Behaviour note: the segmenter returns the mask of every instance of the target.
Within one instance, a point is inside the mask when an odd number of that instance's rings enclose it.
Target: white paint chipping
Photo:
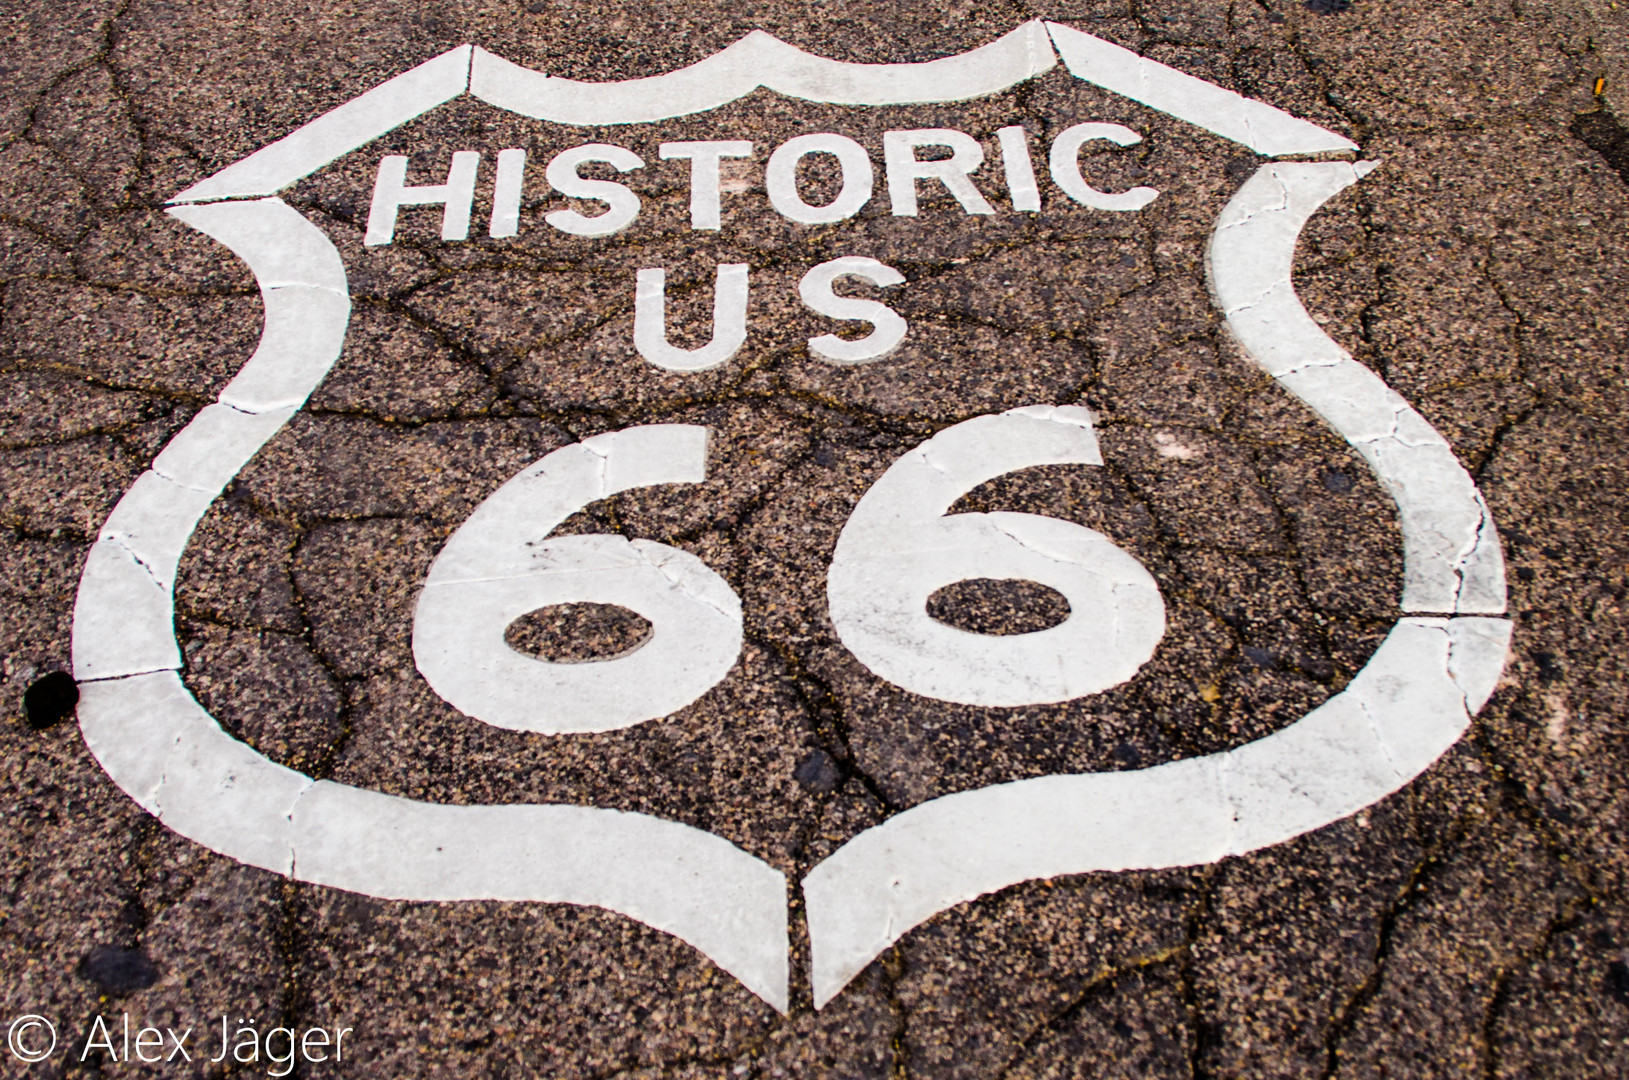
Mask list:
[[[1497,687],[1508,660],[1509,644],[1512,633],[1512,623],[1506,619],[1463,617],[1450,620],[1448,626],[1450,641],[1449,674],[1464,693],[1468,710],[1473,716],[1482,709]]]
[[[961,101],[996,93],[1051,68],[1057,61],[1041,22],[1031,20],[993,42],[956,56],[915,64],[849,64],[811,55],[762,31],[754,31],[711,57],[676,71],[646,78],[600,83],[557,78],[519,66],[476,47],[469,90],[476,97],[505,110],[540,119],[581,126],[648,122],[703,112],[735,101],[760,87],[803,100],[846,105],[888,105]]]
[[[722,264],[716,269],[711,337],[706,345],[689,350],[670,345],[667,335],[666,308],[666,271],[662,268],[641,268],[636,273],[634,340],[636,350],[645,360],[666,371],[693,372],[719,367],[735,355],[746,341],[749,297],[749,268],[747,264]]]
[[[295,130],[286,136],[179,193],[171,202],[182,203],[271,195],[338,158],[463,93],[468,88],[472,46],[464,44],[387,81]]]
[[[874,171],[868,152],[854,139],[831,133],[811,133],[788,140],[773,151],[766,166],[765,179],[768,198],[775,210],[792,221],[805,224],[820,224],[841,221],[853,216],[871,199],[874,188]],[[797,167],[802,158],[813,153],[831,154],[837,161],[840,169],[841,181],[839,193],[827,205],[815,206],[804,201],[797,185]]]
[[[1059,55],[1074,76],[1242,144],[1267,157],[1335,151],[1355,151],[1358,147],[1348,139],[1274,107],[1187,74],[1099,38],[1050,21],[1046,25]]]
[[[907,321],[882,302],[863,298],[838,296],[832,289],[837,279],[852,276],[883,288],[905,283],[904,274],[872,258],[847,256],[819,264],[804,274],[798,285],[800,299],[811,310],[826,317],[848,321],[866,321],[873,326],[872,332],[861,338],[846,339],[833,334],[820,335],[807,341],[811,353],[833,363],[856,364],[873,362],[889,354],[904,340],[909,328]]]
[[[971,175],[983,165],[984,157],[983,148],[968,134],[952,129],[917,129],[885,132],[883,138],[887,182],[892,212],[895,216],[916,216],[918,212],[917,180],[938,180],[968,214],[990,215],[996,212],[972,181]],[[949,157],[925,160],[916,157],[916,149],[925,147],[943,147],[952,151]]]
[[[1208,249],[1207,267],[1213,294],[1236,338],[1263,369],[1314,410],[1364,456],[1395,501],[1405,549],[1404,612],[1502,614],[1506,604],[1502,552],[1492,517],[1474,483],[1447,443],[1418,412],[1331,339],[1308,314],[1295,293],[1291,276],[1296,242],[1303,225],[1320,206],[1373,169],[1373,163],[1299,162],[1264,165],[1234,196],[1217,220]]]
[[[694,555],[660,543],[605,535],[547,537],[563,519],[592,502],[638,486],[700,482],[705,478],[707,429],[684,425],[650,425],[597,436],[550,453],[501,486],[455,532],[431,566],[416,607],[412,642],[417,667],[438,694],[469,716],[498,727],[549,734],[610,731],[667,715],[689,705],[726,676],[738,657],[743,639],[740,601],[728,584]],[[546,606],[588,602],[616,605],[635,611],[653,624],[651,638],[630,652],[595,662],[555,663],[513,651],[504,640],[505,629],[520,616]]]
[[[102,679],[166,669],[179,669],[182,661],[173,627],[172,592],[119,541],[111,539],[94,542],[87,555],[76,599],[70,648],[75,680]]]
[[[825,1005],[875,957],[922,921],[961,902],[1026,880],[1070,874],[1199,865],[1278,843],[1343,818],[1400,789],[1456,742],[1469,722],[1468,689],[1491,686],[1503,665],[1510,624],[1504,619],[1402,619],[1348,688],[1291,726],[1232,751],[1131,771],[1048,777],[994,786],[931,800],[862,833],[812,870],[802,883],[808,913],[816,1006]]]
[[[860,500],[840,535],[828,573],[827,591],[831,620],[843,644],[875,674],[919,695],[966,704],[1007,707],[1068,700],[1104,690],[1130,678],[1152,655],[1165,630],[1164,606],[1155,582],[1142,565],[1100,533],[1069,522],[1025,513],[946,514],[955,500],[983,482],[1026,467],[1066,463],[1100,465],[1102,460],[1088,411],[1080,408],[1031,407],[967,421],[946,429],[896,461]],[[1034,633],[1000,636],[972,633],[937,621],[926,613],[929,595],[946,586],[974,578],[1036,580],[1064,594],[1072,611],[1061,624]]]
[[[1054,139],[1049,156],[1050,173],[1057,186],[1078,203],[1096,209],[1120,212],[1140,210],[1157,198],[1160,191],[1151,187],[1141,186],[1117,193],[1104,192],[1088,184],[1081,174],[1078,157],[1081,147],[1089,141],[1102,140],[1124,147],[1139,143],[1142,137],[1133,130],[1117,124],[1089,122],[1075,125],[1062,132]]]
[[[173,589],[181,555],[192,532],[219,493],[215,491],[184,485],[149,469],[138,477],[99,530],[98,541],[115,541],[136,558],[157,584],[166,591]]]

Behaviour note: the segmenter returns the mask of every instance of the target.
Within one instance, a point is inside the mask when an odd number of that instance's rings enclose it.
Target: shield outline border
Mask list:
[[[117,785],[174,831],[238,861],[300,880],[392,899],[563,902],[606,907],[687,941],[783,1014],[790,1008],[786,877],[717,835],[642,814],[564,805],[457,806],[424,803],[305,777],[270,761],[225,733],[184,687],[173,621],[173,584],[182,551],[210,504],[318,385],[341,353],[351,305],[344,265],[328,236],[275,195],[283,187],[465,92],[508,111],[569,124],[637,123],[709,110],[761,87],[806,100],[859,106],[960,101],[995,93],[1064,63],[1072,75],[1275,158],[1356,152],[1345,137],[1067,26],[1035,20],[980,48],[923,64],[851,64],[820,58],[756,30],[708,59],[664,75],[604,84],[549,77],[465,44],[383,83],[176,195],[167,212],[229,247],[251,267],[265,303],[265,327],[257,350],[221,393],[167,444],[110,513],[85,561],[71,628],[81,730],[92,753]],[[932,799],[854,837],[805,876],[815,1008],[825,1005],[868,963],[925,918],[975,896],[1041,876],[1209,863],[1284,841],[1353,814],[1408,784],[1459,739],[1502,675],[1509,638],[1501,546],[1486,503],[1447,442],[1413,408],[1322,331],[1296,297],[1290,275],[1298,233],[1315,211],[1377,163],[1323,160],[1264,163],[1223,208],[1206,249],[1207,282],[1231,332],[1247,354],[1366,458],[1398,506],[1405,551],[1402,618],[1350,685],[1294,724],[1232,751],[1127,772],[1045,776]],[[651,859],[666,870],[659,886],[648,880]]]

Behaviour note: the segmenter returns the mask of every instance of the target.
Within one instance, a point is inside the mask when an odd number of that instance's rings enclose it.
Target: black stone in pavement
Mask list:
[[[86,955],[80,966],[81,973],[91,980],[104,992],[111,995],[123,995],[149,988],[157,982],[160,974],[155,964],[138,949],[109,945],[102,945],[94,948]]]
[[[1629,128],[1609,110],[1604,107],[1597,110],[1577,115],[1571,126],[1573,134],[1597,152],[1629,183]]]
[[[784,1078],[1491,1078],[1629,1076],[1629,579],[1629,315],[1629,159],[1619,87],[1629,75],[1629,6],[1623,2],[1063,1],[1024,5],[570,0],[217,4],[0,1],[0,477],[0,680],[29,721],[0,726],[0,981],[7,1006],[80,1031],[114,994],[162,1025],[230,1015],[356,1027],[343,1064],[304,1069],[321,1077]],[[256,348],[263,310],[244,266],[164,213],[175,192],[419,62],[466,42],[567,79],[637,78],[703,59],[755,28],[844,61],[929,61],[987,42],[1031,16],[1064,22],[1350,135],[1380,168],[1308,223],[1295,282],[1309,314],[1437,426],[1485,494],[1506,545],[1515,644],[1500,688],[1454,750],[1396,796],[1292,842],[1206,867],[1031,881],[959,906],[916,928],[819,1012],[808,999],[806,930],[793,925],[794,1009],[782,1018],[682,942],[604,910],[558,904],[397,902],[291,882],[180,839],[113,785],[76,733],[38,739],[30,680],[68,654],[75,589],[95,532],[124,491]],[[593,132],[537,124],[461,98],[300,183],[284,197],[337,238],[355,295],[347,352],[311,400],[204,518],[175,579],[187,685],[233,735],[288,768],[409,798],[462,804],[565,803],[652,813],[721,835],[797,879],[843,841],[931,797],[1057,772],[1138,769],[1238,745],[1286,725],[1344,687],[1394,617],[1401,558],[1392,505],[1363,460],[1239,356],[1203,288],[1203,245],[1215,213],[1260,160],[1086,87],[1059,68],[1014,91],[961,105],[854,112],[758,94],[699,118]],[[613,428],[702,423],[714,432],[707,485],[624,493],[561,528],[658,539],[704,559],[742,595],[748,636],[737,671],[684,716],[623,731],[552,740],[478,725],[437,699],[412,667],[412,605],[433,554],[487,492],[548,451]],[[825,613],[826,565],[847,516],[878,474],[930,434],[968,417],[1039,402],[1089,406],[1099,418],[1105,467],[1039,467],[971,491],[954,512],[1035,512],[1101,531],[1150,566],[1171,613],[1168,638],[1136,684],[1079,704],[992,711],[914,699],[872,677],[844,652]],[[899,219],[879,200],[849,227],[809,231],[763,211],[762,158],[795,133],[840,130],[877,153],[883,129],[949,126],[977,133],[998,195],[997,129],[1021,122],[1037,137],[1082,120],[1128,122],[1146,139],[1088,164],[1107,188],[1150,182],[1166,191],[1144,216],[1089,215],[1050,196],[1043,214],[969,218],[943,195]],[[379,155],[407,153],[422,184],[458,149],[483,150],[482,207],[498,150],[530,145],[535,160],[590,139],[638,147],[648,160],[641,221],[623,241],[579,242],[536,221],[557,203],[540,189],[518,238],[442,244],[436,207],[406,210],[394,246],[361,244]],[[838,370],[809,357],[796,280],[815,261],[859,252],[900,265],[913,335],[887,364]],[[629,343],[634,270],[669,265],[675,344],[701,344],[714,262],[753,265],[752,339],[737,362],[683,378],[645,366]],[[516,621],[511,645],[562,660],[618,655],[649,630],[620,609],[569,604]],[[699,239],[689,228],[684,163],[658,160],[662,140],[753,138],[758,159],[726,168],[726,228]],[[966,629],[1012,633],[1050,599],[997,581],[946,590],[934,614]]]
[[[816,750],[798,764],[793,774],[798,783],[811,792],[820,793],[829,793],[836,788],[842,777],[841,771],[836,762],[825,751]]]
[[[53,671],[42,676],[29,685],[23,696],[23,707],[28,724],[33,729],[42,731],[55,726],[71,714],[79,699],[79,689],[71,675],[63,671]]]

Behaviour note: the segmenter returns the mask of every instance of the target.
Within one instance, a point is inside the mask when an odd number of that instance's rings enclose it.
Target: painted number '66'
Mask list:
[[[706,468],[706,428],[653,424],[609,433],[552,452],[511,479],[485,500],[449,540],[431,567],[414,615],[413,649],[418,668],[439,695],[470,716],[499,727],[547,733],[608,731],[667,715],[698,699],[731,670],[742,643],[741,601],[725,581],[695,556],[661,543],[604,535],[548,537],[564,518],[594,501],[642,486],[702,482]],[[1035,406],[969,420],[944,430],[899,459],[861,499],[840,535],[828,574],[829,614],[843,644],[875,674],[911,692],[938,699],[987,706],[1012,706],[1061,701],[1097,692],[1129,679],[1150,657],[1166,629],[1158,586],[1140,563],[1101,534],[1073,523],[1025,513],[946,513],[955,500],[985,481],[1023,468],[1052,464],[1102,464],[1089,413],[1080,408]],[[631,608],[653,625],[645,643],[616,657],[585,663],[555,663],[510,649],[503,634],[516,619],[543,606],[591,602]],[[1065,595],[1071,612],[1062,623],[1034,633],[996,636],[966,632],[928,616],[928,596],[945,586],[979,577],[1037,581]]]

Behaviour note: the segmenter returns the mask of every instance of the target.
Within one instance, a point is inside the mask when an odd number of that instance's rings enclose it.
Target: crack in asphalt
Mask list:
[[[760,374],[784,379],[786,365],[804,356],[799,346],[764,352],[715,391],[628,406],[544,408],[514,377],[538,353],[585,340],[633,311],[631,287],[625,303],[600,305],[601,319],[557,336],[540,335],[518,351],[481,350],[467,333],[413,303],[427,289],[462,276],[497,270],[580,273],[583,266],[514,252],[485,263],[439,268],[433,276],[385,296],[357,296],[358,306],[408,322],[434,336],[442,356],[480,376],[483,385],[454,406],[398,417],[361,406],[319,405],[303,410],[317,417],[362,420],[404,432],[434,422],[531,417],[555,425],[573,436],[603,424],[676,417],[699,406],[741,405],[772,409],[790,421],[792,403],[836,414],[875,433],[910,439],[954,422],[941,414],[893,413],[802,388],[747,389]],[[57,73],[36,96],[22,132],[0,143],[2,152],[21,140],[48,154],[80,185],[93,212],[106,216],[151,211],[157,203],[141,194],[150,181],[153,147],[167,142],[200,163],[204,156],[147,120],[115,56],[132,1],[125,0],[103,24],[98,52]],[[1622,901],[1554,822],[1477,722],[1471,738],[1509,806],[1586,890],[1548,924],[1536,942],[1496,972],[1481,1026],[1483,1075],[1499,1073],[1498,1031],[1516,979],[1551,942],[1574,926],[1587,904]],[[331,774],[351,738],[355,687],[373,673],[347,675],[318,640],[309,597],[297,571],[314,531],[333,524],[378,520],[433,524],[431,515],[280,512],[247,492],[238,504],[296,530],[284,571],[301,625],[297,632],[233,620],[177,598],[182,626],[196,623],[298,639],[337,690],[341,729],[305,771],[319,777]],[[1112,994],[1135,971],[1176,970],[1189,1025],[1188,1068],[1193,1077],[1208,1076],[1207,1056],[1224,1031],[1196,995],[1195,943],[1205,931],[1211,895],[1227,864],[1211,870],[1185,919],[1182,942],[1089,974],[1071,1001],[1029,1032],[1000,1075],[1008,1076],[1048,1037]],[[1123,468],[1108,468],[1150,515],[1181,599],[1208,613],[1232,641],[1216,680],[1241,668],[1246,635],[1226,613],[1201,601],[1199,584],[1178,553],[1191,550],[1282,557],[1291,569],[1299,606],[1317,612],[1292,508],[1269,476],[1265,446],[1252,446],[1247,457],[1258,493],[1276,517],[1277,548],[1261,550],[1191,542],[1165,521],[1137,476]],[[108,197],[91,174],[66,157],[41,128],[40,113],[56,89],[91,71],[104,71],[137,147],[128,179]],[[1479,809],[1471,809],[1434,843],[1381,911],[1368,974],[1332,1011],[1325,1030],[1323,1076],[1339,1071],[1343,1046],[1363,1022],[1386,979],[1399,926],[1458,847]],[[786,669],[807,731],[884,816],[900,808],[856,754],[842,696],[809,667],[785,633],[760,624],[747,637]],[[85,364],[29,360],[11,367],[72,378],[96,389],[140,394],[162,414],[106,423],[63,437],[0,441],[0,451],[77,447],[109,436],[135,461],[144,456],[143,424],[178,427],[208,396],[158,381],[127,385]],[[1152,280],[1110,295],[1079,325],[1061,330],[1017,327],[965,311],[945,312],[923,324],[992,330],[1013,341],[1068,341],[1089,355],[1089,369],[1070,402],[1105,391],[1099,329],[1125,299],[1153,295],[1170,282],[1155,251],[1159,237],[1150,228],[1142,239]],[[1515,323],[1511,337],[1518,375],[1485,382],[1527,386],[1531,401],[1504,416],[1470,456],[1478,481],[1494,468],[1508,439],[1548,411],[1568,407],[1530,381],[1539,364],[1526,340],[1535,328],[1503,282],[1491,243],[1476,268]],[[76,274],[19,274],[0,284],[5,305],[14,280],[174,300],[250,296],[253,290],[171,290],[78,274],[79,251],[92,226],[71,237],[6,211],[0,219],[75,257]],[[279,1015],[288,1027],[310,1012],[311,992],[301,978],[308,887],[282,882],[275,952],[285,966]],[[1374,296],[1358,318],[1366,359],[1386,377],[1392,364],[1378,337],[1387,311],[1405,304],[1386,262],[1377,262],[1372,202],[1361,184],[1357,192],[1365,249],[1351,258],[1373,263]],[[882,957],[892,1076],[911,1076],[911,1015],[900,990],[912,976],[908,943],[900,943]],[[719,532],[750,566],[743,531],[809,460],[811,449],[785,465],[732,513],[734,524],[700,523],[667,539],[682,545]],[[1330,107],[1346,119],[1366,146],[1381,124],[1345,100],[1333,80],[1334,66],[1318,58],[1295,22],[1276,30]],[[722,1068],[761,1051],[787,1022],[777,1019],[719,1053],[684,1054],[653,1064],[641,1057],[595,1075],[608,1079],[641,1069]],[[133,820],[136,880],[129,893],[133,940],[139,944],[154,915],[146,907],[158,822],[129,808]],[[1026,239],[991,244],[968,262],[901,261],[912,283],[928,282],[1013,252],[1062,251],[1069,242]],[[1623,125],[1605,111],[1579,115],[1571,132],[1629,180],[1629,171],[1605,149],[1622,143]],[[1190,429],[1249,445],[1230,424],[1265,387],[1240,393],[1214,425],[1110,421],[1102,429]],[[87,544],[95,529],[34,529],[25,513],[8,510],[0,521],[19,542]],[[1143,32],[1142,51],[1161,44],[1207,45],[1153,24],[1142,3],[1132,0],[1128,8]],[[1220,320],[1212,314],[1206,329],[1163,344],[1162,350],[1196,340],[1224,350]],[[1225,53],[1237,81],[1243,85],[1251,51],[1232,38]],[[754,271],[787,267],[797,258],[778,251],[752,251]],[[807,871],[815,819],[798,836],[797,876]],[[1327,659],[1334,651],[1326,623],[1309,623]],[[613,502],[600,510],[614,532],[629,532]],[[1174,727],[1163,732],[1174,746],[1196,749],[1189,733]],[[1030,116],[1034,87],[1019,91],[1020,112]],[[708,287],[696,281],[674,287],[675,298]],[[1029,4],[1010,0],[1006,7],[1032,18]],[[1339,681],[1298,672],[1335,691]],[[828,792],[817,801],[822,814],[836,796]],[[1462,388],[1471,381],[1449,382],[1431,391]],[[795,1000],[808,1008],[806,983]],[[1238,4],[1227,5],[1230,32]]]

